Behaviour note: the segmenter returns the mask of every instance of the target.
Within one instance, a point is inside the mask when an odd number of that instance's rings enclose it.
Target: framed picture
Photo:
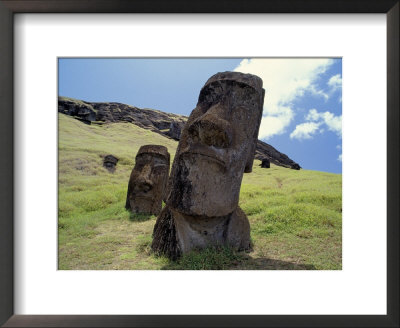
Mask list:
[[[341,58],[120,58],[60,57],[58,63],[58,270],[342,270],[342,177],[341,173],[342,125]],[[165,244],[168,229],[154,230],[176,207],[183,203],[190,204],[185,211],[185,221],[191,222],[189,231],[185,224],[178,230],[178,218],[173,218],[178,243]],[[208,107],[207,92],[212,92],[216,99],[232,98],[236,110],[217,102]],[[253,107],[238,97],[249,78],[247,94],[257,99],[258,107]],[[182,166],[199,173],[190,176],[191,182],[179,174]],[[229,233],[239,217],[243,224],[233,238]],[[207,245],[225,245],[230,247],[193,251]],[[201,227],[194,228],[193,216],[200,217]],[[313,103],[313,108],[303,109],[301,103]],[[242,119],[251,115],[256,123]],[[238,150],[243,143],[247,143],[243,153]],[[235,153],[236,165],[229,160]],[[249,131],[239,139],[242,130]],[[209,226],[202,221],[212,219]],[[182,192],[182,185],[191,187]],[[205,174],[203,179],[197,178],[198,174]],[[162,195],[167,206],[162,207]],[[180,150],[188,142],[187,150]],[[152,238],[153,231],[159,238]],[[332,246],[325,250],[327,242]]]
[[[399,110],[398,93],[399,1],[353,1],[345,4],[328,1],[301,3],[294,0],[284,2],[223,4],[207,2],[186,4],[175,2],[94,1],[84,3],[64,1],[0,1],[1,47],[3,51],[0,58],[2,69],[1,96],[2,109],[1,132],[2,158],[1,198],[3,214],[1,221],[1,275],[0,322],[6,326],[201,326],[350,326],[398,326],[398,232]],[[68,175],[68,167],[74,160],[61,152],[70,146],[62,131],[72,131],[69,125],[79,121],[63,115],[58,123],[54,121],[57,96],[64,96],[66,69],[80,71],[74,66],[79,60],[87,62],[99,56],[106,60],[127,60],[132,53],[139,66],[145,66],[145,60],[151,61],[150,66],[163,65],[164,58],[197,59],[235,57],[242,70],[251,73],[252,67],[264,58],[310,58],[314,61],[328,57],[337,59],[340,71],[332,70],[323,83],[332,87],[329,95],[315,84],[308,91],[319,97],[339,96],[334,89],[340,87],[343,61],[344,153],[343,219],[344,260],[338,264],[334,257],[312,268],[296,263],[295,269],[314,269],[327,271],[282,272],[257,271],[182,271],[152,271],[148,261],[129,268],[108,266],[106,262],[74,261],[73,242],[83,244],[89,236],[66,234],[59,229],[69,220],[54,222],[54,211],[65,213],[76,210],[75,195],[66,193],[80,188],[80,181],[75,185],[59,183],[74,178]],[[288,134],[292,140],[300,142],[326,130],[339,134],[338,118],[326,108],[322,111],[305,106],[304,112]],[[118,176],[118,157],[125,152],[113,146],[102,158],[104,167],[97,168]],[[58,112],[67,113],[81,100],[58,98]],[[97,116],[92,119],[75,115],[80,121],[78,134],[83,135],[84,123],[101,126]],[[365,179],[370,169],[361,157],[372,153],[375,172]],[[138,271],[92,271],[99,262],[106,269],[132,269]],[[282,14],[318,13],[332,15],[297,17]],[[340,23],[334,21],[335,14],[353,13],[358,15],[342,17]],[[225,38],[213,36],[204,48],[205,35],[212,36],[214,30]],[[375,20],[370,20],[362,13],[380,13]],[[96,13],[104,15],[73,16],[66,13]],[[24,13],[58,13],[62,15],[17,15]],[[119,164],[123,168],[133,164],[123,157]],[[72,79],[70,83],[84,90],[85,85]],[[58,158],[58,172],[49,165]],[[118,258],[128,259],[132,252],[128,250]],[[300,238],[309,238],[308,232],[302,229]],[[161,127],[158,134],[175,132]],[[228,13],[236,15],[207,16],[207,14]],[[351,41],[358,38],[358,52]],[[316,29],[315,19],[320,19],[320,29]],[[262,78],[268,82],[270,70]],[[263,36],[272,50],[262,43]],[[309,41],[296,36],[306,34]],[[275,98],[276,106],[285,102]],[[76,257],[82,258],[92,255],[85,253]],[[85,163],[76,163],[85,171]],[[85,102],[98,111],[97,105]],[[279,74],[273,79],[279,84]],[[159,15],[173,13],[173,17]],[[242,265],[239,258],[234,265]]]

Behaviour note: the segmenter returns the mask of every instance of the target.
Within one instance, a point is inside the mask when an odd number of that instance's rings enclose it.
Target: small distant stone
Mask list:
[[[112,155],[106,155],[104,158],[103,165],[109,172],[113,173],[115,172],[117,163],[119,159],[116,157]]]
[[[262,163],[259,165],[263,168],[270,168],[270,163],[269,159],[265,158],[263,160],[262,158]]]

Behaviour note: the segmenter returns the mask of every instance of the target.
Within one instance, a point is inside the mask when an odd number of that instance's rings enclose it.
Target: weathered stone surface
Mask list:
[[[106,156],[105,156],[103,161],[103,165],[108,171],[112,173],[115,172],[117,163],[119,159],[116,157],[112,155],[108,155]]]
[[[250,249],[250,228],[247,216],[238,208],[238,203],[241,183],[244,172],[251,172],[263,106],[264,92],[261,79],[257,76],[235,72],[224,72],[212,76],[201,90],[196,108],[192,112],[183,130],[174,161],[169,182],[166,206],[157,220],[154,230],[152,248],[157,253],[163,253],[172,258],[196,248],[201,248],[213,245],[228,245],[238,249]]]
[[[96,115],[95,111],[91,105],[82,101],[68,98],[59,97],[58,110],[60,112],[68,115],[77,117],[80,120],[87,124],[89,124],[96,119]],[[62,99],[61,101],[60,103],[60,99]]]
[[[93,122],[97,124],[112,122],[129,122],[140,127],[176,140],[180,139],[181,132],[188,118],[186,116],[173,114],[151,109],[143,109],[119,103],[109,103],[89,102],[63,97],[59,97],[58,104],[58,112],[72,116],[89,125]],[[258,140],[256,148],[255,158],[261,160],[264,158],[269,158],[270,162],[276,165],[290,168],[296,163],[286,155],[281,153],[269,144]]]
[[[250,232],[250,225],[247,217],[239,206],[229,215],[218,217],[202,217],[185,215],[167,205],[162,211],[158,218],[154,228],[152,248],[157,254],[163,254],[172,259],[175,260],[185,253],[193,249],[204,248],[210,246],[214,246],[229,245],[241,251],[251,249]]]
[[[169,130],[167,134],[168,135],[175,140],[180,140],[180,138],[182,130],[183,129],[186,122],[171,122]]]
[[[136,156],[135,165],[131,173],[128,188],[125,208],[134,213],[152,214],[157,215],[161,212],[162,205],[162,201],[165,197],[165,194],[169,171],[170,163],[170,155],[168,152],[166,147],[158,145],[145,145],[140,148]]]
[[[270,168],[270,162],[267,158],[263,158],[265,159],[262,159],[260,166],[263,168]]]

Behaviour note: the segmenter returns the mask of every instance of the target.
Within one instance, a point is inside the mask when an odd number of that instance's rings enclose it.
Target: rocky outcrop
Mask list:
[[[88,102],[71,98],[63,97],[59,97],[58,102],[58,112],[75,117],[77,119],[87,124],[101,124],[111,122],[130,122],[140,127],[162,135],[175,140],[179,140],[181,132],[188,118],[186,116],[163,112],[158,110],[150,109],[142,109],[134,106],[113,102],[109,103],[101,102]],[[296,169],[300,169],[302,167],[286,155],[280,152],[270,145],[262,141],[258,140],[255,153],[255,158],[259,160],[266,158],[272,163],[279,166]]]
[[[263,159],[267,159],[272,163],[276,165],[286,167],[288,168],[299,169],[301,168],[299,164],[290,159],[286,154],[281,153],[273,147],[270,145],[262,141],[258,140],[256,148],[255,158],[262,161]]]
[[[108,103],[102,102],[89,102],[63,97],[59,97],[58,102],[58,112],[72,116],[88,124],[97,123],[126,122],[132,123],[142,128],[151,130],[153,132],[175,139],[180,136],[181,127],[183,127],[187,119],[185,116],[164,112],[152,109],[144,109],[124,104],[112,102]]]
[[[296,163],[292,165],[291,168],[291,169],[300,170],[301,167]]]

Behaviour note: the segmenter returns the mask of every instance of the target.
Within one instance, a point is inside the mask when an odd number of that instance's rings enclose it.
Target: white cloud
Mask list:
[[[336,116],[333,114],[329,112],[326,112],[321,115],[323,115],[323,119],[329,130],[335,132],[340,136],[342,135],[342,116]]]
[[[290,138],[293,139],[298,139],[300,140],[305,139],[309,139],[318,132],[319,128],[319,127],[321,123],[309,122],[308,122],[297,125],[294,131],[290,134]]]
[[[336,74],[329,79],[327,84],[331,87],[332,91],[334,91],[342,87],[342,78],[340,74]]]
[[[337,74],[332,76],[331,77],[328,81],[327,84],[330,88],[330,90],[328,92],[330,96],[337,91],[340,91],[341,91],[342,85],[342,78],[341,74]],[[341,103],[342,103],[342,97],[341,92],[338,98],[338,102]]]
[[[319,112],[315,109],[310,109],[308,113],[305,117],[306,122],[297,125],[294,131],[290,135],[290,139],[300,139],[298,140],[307,139],[311,139],[317,132],[322,133],[325,131],[323,127],[327,127],[327,129],[336,133],[340,138],[342,135],[342,116],[336,116],[332,113],[328,111],[324,112]]]
[[[316,109],[310,109],[308,114],[307,114],[305,118],[307,119],[305,120],[312,121],[316,121],[320,119],[320,115]]]
[[[337,160],[341,162],[342,162],[342,154],[339,155]]]
[[[336,149],[341,150],[342,148],[342,146],[341,145],[337,145],[336,148]]]
[[[302,96],[305,92],[309,92],[316,96],[323,96],[326,100],[326,94],[315,86],[315,81],[320,74],[324,73],[333,62],[331,59],[302,59],[284,58],[280,59],[271,58],[269,59],[244,59],[234,71],[254,74],[262,78],[263,82],[263,86],[266,91],[264,106],[263,116],[260,127],[259,138],[263,139],[267,139],[275,135],[282,134],[292,121],[295,115],[292,104],[296,97]]]
[[[316,122],[323,123],[327,126],[328,130],[335,132],[339,136],[341,137],[342,133],[342,116],[336,116],[332,113],[328,111],[324,112],[319,112],[315,109],[310,109],[308,113],[305,117],[306,121],[311,121]]]
[[[311,85],[309,89],[309,90],[312,94],[316,96],[320,96],[324,98],[326,102],[329,98],[329,95],[322,90],[321,89],[317,89],[314,85]]]
[[[284,107],[282,106],[279,113],[274,113],[274,115],[269,115],[263,116],[261,121],[258,138],[262,139],[266,139],[274,135],[278,135],[283,133],[292,120],[294,115],[293,111],[288,107]]]

